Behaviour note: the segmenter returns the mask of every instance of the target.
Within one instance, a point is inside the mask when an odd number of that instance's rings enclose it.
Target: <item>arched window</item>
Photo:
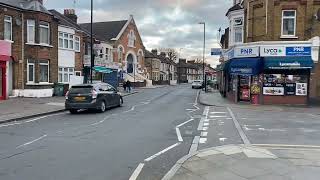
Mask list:
[[[123,47],[120,46],[118,49],[118,58],[119,62],[122,62],[123,60],[123,51],[124,53]]]
[[[143,54],[142,50],[139,50],[138,53],[138,59],[137,57],[138,63],[141,63],[143,59]]]

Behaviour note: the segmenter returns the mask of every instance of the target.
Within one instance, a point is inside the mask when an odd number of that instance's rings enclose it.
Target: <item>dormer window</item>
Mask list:
[[[128,47],[135,47],[135,43],[136,37],[133,30],[130,30],[129,34],[128,35]]]

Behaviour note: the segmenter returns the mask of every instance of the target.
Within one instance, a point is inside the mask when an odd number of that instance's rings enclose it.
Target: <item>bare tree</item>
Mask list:
[[[177,51],[173,48],[159,48],[158,50],[161,54],[161,52],[165,53],[168,59],[172,62],[176,62],[178,60],[178,56],[179,56]]]

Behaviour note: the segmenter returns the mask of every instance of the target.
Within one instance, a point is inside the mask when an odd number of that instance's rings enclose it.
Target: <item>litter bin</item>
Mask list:
[[[54,85],[54,95],[57,96],[64,96],[64,84],[58,83]]]

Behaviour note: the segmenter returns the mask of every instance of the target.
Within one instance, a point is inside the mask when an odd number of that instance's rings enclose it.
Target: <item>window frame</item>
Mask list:
[[[282,10],[281,23],[281,37],[296,37],[297,23],[297,10]],[[292,35],[285,35],[284,32],[284,19],[294,19],[294,34]],[[284,13],[286,12],[294,12],[295,14],[295,16],[294,17],[286,16],[285,18]]]
[[[75,68],[73,67],[59,67],[58,70],[58,77],[59,77],[61,73],[61,79],[58,78],[58,82],[60,83],[69,84],[70,82],[70,77],[71,75],[75,75],[76,73],[80,72],[80,77],[81,75],[81,71],[75,71]],[[65,75],[67,75],[67,81],[65,81]],[[64,70],[67,69],[67,71]]]
[[[35,62],[30,62],[30,60],[27,60],[27,84],[34,84],[35,82]],[[29,78],[30,73],[30,69],[29,66],[32,65],[33,66],[32,70],[33,68],[33,79],[31,82]]]
[[[39,62],[39,84],[48,84],[50,80],[50,66],[49,68],[50,64],[48,60],[46,63],[42,62]],[[48,74],[47,81],[41,81],[41,66],[43,66],[46,65],[47,66]]]
[[[237,17],[233,19],[233,40],[234,44],[242,44],[244,41],[244,25],[243,27],[244,21],[243,23],[244,18],[242,17]],[[241,41],[237,41],[236,37],[236,33],[239,33],[241,30]],[[241,24],[236,24],[237,19],[238,20],[241,20]],[[235,30],[237,29],[238,31]]]
[[[35,30],[36,26],[36,21],[33,19],[27,19],[27,42],[29,43],[33,43],[34,45],[35,41],[35,36],[36,32],[35,34],[36,28]],[[32,27],[33,33],[33,38],[31,41],[30,36],[30,34],[29,27]],[[30,24],[30,22],[33,22],[33,24]]]
[[[81,47],[80,40],[80,36],[78,36],[74,35],[74,49],[76,52],[80,52]]]
[[[4,34],[3,39],[9,41],[13,41],[13,32],[12,25],[13,27],[12,20],[13,19],[12,16],[6,15],[4,17],[4,33],[3,31]],[[6,23],[10,23],[10,39],[6,39],[5,37],[6,37],[5,25]],[[6,20],[6,18],[10,18],[10,20]]]
[[[50,45],[50,23],[43,21],[39,24],[39,44],[42,45]],[[44,28],[48,30],[48,34],[47,36],[48,40],[47,44],[46,42],[42,42],[41,33],[41,29]],[[45,25],[46,24],[48,25]]]

